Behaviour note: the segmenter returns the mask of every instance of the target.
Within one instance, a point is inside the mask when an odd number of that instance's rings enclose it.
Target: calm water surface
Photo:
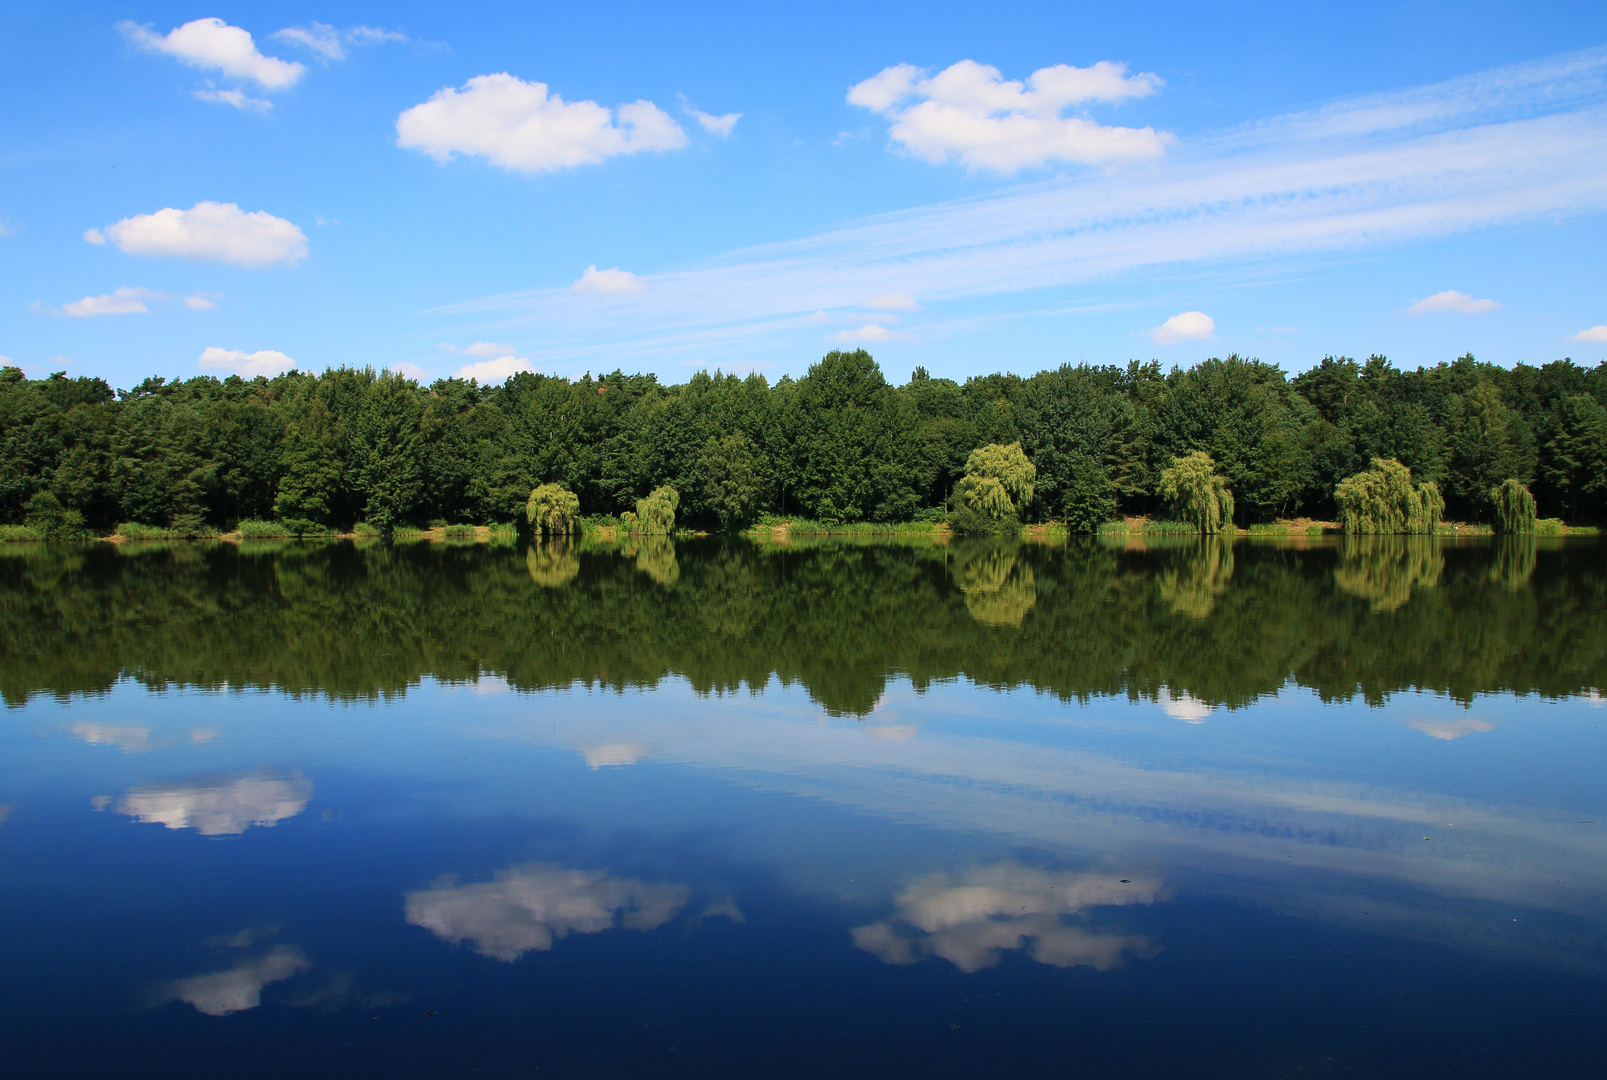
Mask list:
[[[9,1076],[159,1077],[1140,1076],[1599,1077],[1607,1046],[1607,546],[1590,540],[1023,544],[658,542],[552,548],[398,545],[10,548],[0,552],[0,1029]]]

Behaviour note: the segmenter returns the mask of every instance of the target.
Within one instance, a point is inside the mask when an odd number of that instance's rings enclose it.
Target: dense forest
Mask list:
[[[1428,368],[1401,371],[1383,358],[1330,358],[1291,378],[1275,365],[1233,355],[1163,372],[1158,362],[981,376],[958,383],[917,369],[904,386],[890,385],[869,353],[829,353],[800,379],[700,373],[683,385],[664,386],[652,375],[611,374],[574,380],[521,372],[497,387],[444,378],[426,387],[395,373],[346,368],[265,378],[149,379],[126,391],[93,377],[28,379],[14,366],[0,371],[0,525],[63,510],[102,533],[122,522],[228,528],[243,519],[293,520],[330,526],[508,522],[520,519],[533,486],[552,483],[576,495],[582,515],[617,514],[661,486],[678,491],[680,524],[726,530],[768,512],[832,522],[901,521],[942,512],[978,447],[1019,442],[1036,470],[1036,489],[1023,518],[1089,524],[1115,515],[1157,512],[1161,472],[1179,455],[1207,452],[1226,479],[1239,525],[1290,516],[1333,517],[1336,486],[1377,458],[1396,459],[1443,493],[1449,519],[1489,521],[1492,489],[1511,478],[1531,487],[1542,515],[1581,524],[1607,518],[1607,362],[1588,369],[1569,360],[1510,369],[1466,358]]]
[[[985,538],[938,543],[926,538],[771,542],[648,536],[624,542],[457,544],[449,543],[14,545],[0,551],[0,606],[7,614],[7,638],[0,655],[0,700],[15,706],[38,694],[103,693],[125,677],[149,687],[259,688],[351,700],[402,694],[426,676],[454,682],[494,674],[525,691],[585,684],[622,690],[680,676],[703,694],[762,687],[774,678],[802,687],[832,712],[859,715],[873,709],[891,679],[908,678],[917,688],[960,676],[996,688],[1026,687],[1070,701],[1115,694],[1154,700],[1163,692],[1236,707],[1299,683],[1329,700],[1380,703],[1399,690],[1424,689],[1465,703],[1493,691],[1568,697],[1600,686],[1607,639],[1607,569],[1599,542],[1540,538],[1334,537],[1296,544],[1210,537],[1072,537],[1054,544]]]

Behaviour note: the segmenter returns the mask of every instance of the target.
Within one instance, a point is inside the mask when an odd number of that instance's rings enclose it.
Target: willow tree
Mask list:
[[[1526,485],[1515,479],[1510,478],[1490,491],[1489,496],[1494,513],[1495,532],[1506,534],[1534,533],[1537,514],[1536,501]]]
[[[1193,526],[1201,533],[1211,534],[1231,526],[1234,512],[1234,500],[1225,478],[1216,472],[1216,463],[1207,453],[1196,451],[1187,455],[1174,457],[1172,465],[1162,471],[1158,490],[1164,500],[1173,519]]]
[[[579,520],[578,514],[579,502],[576,495],[554,484],[545,484],[532,489],[526,505],[527,520],[538,534],[559,536],[572,534],[578,528]]]
[[[676,514],[680,499],[679,493],[674,487],[661,486],[650,493],[647,497],[636,502],[637,532],[666,535],[674,531]]]
[[[1443,513],[1444,501],[1437,484],[1432,481],[1414,485],[1410,469],[1395,459],[1373,458],[1371,470],[1345,478],[1336,488],[1335,495],[1344,531],[1351,534],[1432,534]]]
[[[964,475],[956,488],[959,507],[951,523],[956,531],[967,532],[1007,531],[1019,525],[1019,511],[1033,499],[1036,470],[1023,451],[1019,441],[1008,445],[990,444],[972,451],[968,458]]]

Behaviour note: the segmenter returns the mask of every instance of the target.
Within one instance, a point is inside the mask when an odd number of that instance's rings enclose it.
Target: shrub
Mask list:
[[[1159,490],[1174,518],[1190,526],[1192,531],[1209,534],[1231,526],[1234,512],[1234,500],[1225,478],[1216,473],[1214,460],[1203,452],[1197,451],[1188,455],[1174,457],[1172,465],[1162,471]]]
[[[238,529],[242,539],[264,539],[287,538],[291,535],[291,531],[285,524],[257,519],[246,519],[239,522]]]
[[[1533,533],[1536,528],[1536,501],[1526,486],[1517,480],[1509,478],[1489,493],[1494,515],[1495,532],[1507,534]]]
[[[475,526],[466,524],[454,524],[443,527],[443,536],[448,539],[475,539],[477,530]]]
[[[370,539],[379,537],[381,533],[377,527],[367,522],[357,522],[353,528],[353,535],[358,538],[363,539]]]
[[[26,505],[25,525],[39,534],[44,540],[51,541],[78,540],[87,537],[82,515],[79,511],[65,508],[53,493],[42,491],[35,494]]]
[[[5,524],[0,524],[0,542],[17,541],[41,541],[45,539],[44,535],[36,528],[27,525]]]
[[[526,505],[527,519],[538,535],[568,535],[576,531],[579,524],[578,512],[579,504],[578,497],[555,484],[545,484],[532,489]]]
[[[1437,485],[1431,481],[1414,485],[1409,469],[1397,460],[1375,458],[1369,471],[1348,477],[1337,486],[1335,494],[1344,531],[1349,534],[1428,534],[1435,530],[1443,514],[1444,502]]]

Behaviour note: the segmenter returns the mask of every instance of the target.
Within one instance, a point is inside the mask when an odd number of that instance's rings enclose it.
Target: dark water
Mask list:
[[[17,548],[0,551],[0,1049],[8,1075],[126,1077],[1158,1076],[1597,1077],[1607,1047],[1607,547],[1592,539],[1453,542],[1394,538],[1370,541],[1013,544],[659,542],[554,548],[399,545]]]

